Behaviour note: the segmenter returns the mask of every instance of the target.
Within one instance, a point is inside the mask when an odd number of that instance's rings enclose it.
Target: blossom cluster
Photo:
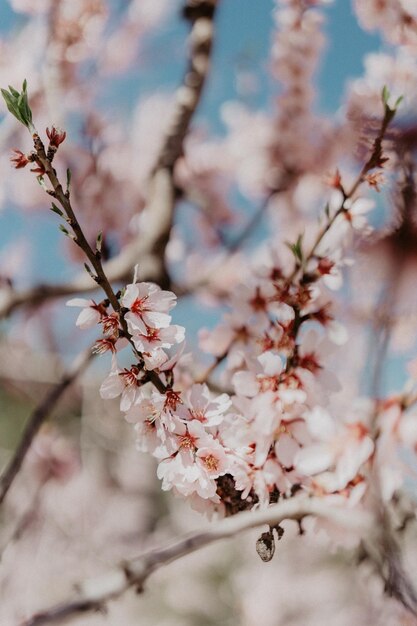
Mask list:
[[[415,50],[417,43],[417,7],[413,0],[377,0],[355,0],[354,5],[361,24],[366,30],[381,30],[388,42],[392,44],[409,46]]]
[[[83,329],[100,323],[105,337],[96,342],[95,352],[112,352],[111,370],[99,391],[104,399],[120,398],[120,409],[136,431],[138,450],[152,454],[158,461],[157,473],[164,490],[171,490],[184,497],[198,510],[229,514],[237,510],[267,505],[280,497],[289,497],[301,490],[308,493],[340,496],[358,501],[366,491],[366,481],[371,465],[381,457],[376,442],[387,427],[386,407],[380,407],[381,426],[377,436],[372,420],[374,406],[354,406],[340,418],[341,409],[333,409],[331,398],[341,387],[328,362],[335,351],[342,350],[347,337],[345,328],[333,319],[331,293],[342,286],[344,265],[348,264],[343,249],[352,234],[369,232],[366,214],[373,204],[365,199],[344,200],[339,190],[334,189],[331,194],[324,223],[319,225],[314,246],[307,254],[308,243],[300,238],[296,244],[267,249],[253,268],[245,283],[236,288],[230,299],[230,310],[215,329],[200,331],[200,347],[225,365],[221,376],[222,392],[214,394],[206,382],[175,379],[181,368],[185,329],[171,323],[170,312],[176,302],[176,295],[152,283],[133,282],[119,295],[120,311],[108,313],[108,300],[97,304],[91,300],[74,299],[67,304],[83,307],[76,324]],[[408,419],[397,401],[396,407],[402,426],[388,427],[401,445],[405,443]],[[129,344],[137,358],[130,368],[119,367],[117,353]],[[398,487],[398,475],[385,477],[388,483]],[[393,487],[385,490],[392,496]]]

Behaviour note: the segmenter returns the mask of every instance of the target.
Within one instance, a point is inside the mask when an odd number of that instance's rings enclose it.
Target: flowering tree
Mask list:
[[[176,5],[168,0],[132,0],[121,7],[106,0],[12,0],[12,8],[25,16],[19,32],[1,41],[4,113],[0,135],[3,146],[13,148],[13,173],[7,158],[0,163],[4,177],[1,200],[35,216],[49,204],[62,233],[65,279],[47,284],[19,285],[19,255],[7,253],[0,268],[0,313],[14,318],[3,337],[5,393],[10,402],[26,392],[32,400],[48,384],[4,461],[1,483],[4,622],[29,626],[73,620],[81,624],[135,624],[138,615],[155,624],[235,623],[237,613],[245,624],[312,624],[327,618],[315,605],[317,589],[314,575],[331,567],[316,560],[337,550],[344,556],[336,563],[341,589],[331,588],[332,623],[417,624],[417,592],[413,584],[412,556],[415,552],[415,453],[417,449],[417,368],[414,354],[415,188],[417,11],[412,0],[354,2],[360,27],[381,32],[387,51],[365,57],[365,75],[348,85],[341,114],[323,117],[314,110],[315,75],[324,45],[325,0],[276,0],[269,67],[274,97],[269,112],[230,102],[222,108],[226,132],[213,137],[194,119],[210,72],[222,72],[211,60],[221,2],[214,0],[187,0],[180,10],[189,29],[185,75],[173,96],[139,100],[128,125],[110,119],[99,103],[117,75],[131,78],[133,67]],[[249,547],[239,592],[230,592],[229,607],[203,612],[204,596],[200,594],[197,614],[189,599],[165,610],[124,594],[130,587],[140,591],[156,569],[217,541],[253,527],[255,536],[238,535],[239,553]],[[204,530],[167,544],[187,523],[178,524],[175,495],[198,513],[194,526],[209,518]],[[298,607],[277,593],[259,609],[263,590],[298,583],[306,597]],[[312,596],[291,570],[288,553],[311,574]],[[249,584],[269,567],[267,583],[256,594]],[[36,44],[18,68],[16,50],[26,49],[33,40]],[[270,562],[283,535],[282,548],[269,566],[255,561],[253,546],[263,562]],[[230,565],[222,563],[223,580],[234,581]],[[81,351],[84,328],[94,343]],[[77,343],[81,350],[73,365],[67,365]],[[51,415],[64,396],[61,418]],[[239,76],[250,92],[252,75]],[[73,582],[78,587],[69,600],[64,597]],[[215,593],[206,580],[205,596]],[[357,601],[348,595],[357,585]],[[200,560],[191,568],[197,577]]]

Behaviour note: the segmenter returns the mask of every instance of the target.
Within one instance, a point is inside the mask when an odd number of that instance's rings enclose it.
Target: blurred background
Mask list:
[[[40,131],[54,123],[65,128],[68,136],[57,161],[58,169],[72,168],[73,200],[90,241],[103,230],[107,259],[113,259],[141,231],[141,214],[146,203],[146,181],[155,158],[186,63],[189,26],[181,13],[181,0],[4,0],[0,6],[0,86],[19,86],[26,77],[36,125]],[[79,580],[106,570],[110,565],[206,523],[183,502],[161,491],[152,459],[136,450],[131,427],[122,420],[117,402],[101,401],[97,391],[109,360],[97,362],[64,397],[32,449],[1,514],[0,575],[0,625],[14,625],[44,605],[59,600]],[[150,578],[145,594],[130,592],[121,600],[110,604],[107,615],[93,614],[73,620],[78,625],[241,626],[303,626],[364,624],[395,626],[411,623],[394,602],[382,600],[382,585],[367,568],[356,569],[354,549],[329,549],[318,528],[315,541],[298,536],[298,525],[289,522],[273,562],[262,564],[255,550],[257,530],[201,551],[167,567]],[[217,246],[205,224],[204,199],[208,197],[223,238],[230,243],[259,206],[268,186],[257,177],[258,160],[240,164],[239,154],[255,154],[259,141],[274,132],[265,122],[275,114],[282,87],[273,70],[273,45],[277,35],[276,12],[286,4],[267,0],[222,0],[217,11],[212,66],[193,124],[187,152],[178,168],[178,179],[189,192],[179,198],[172,238],[167,252],[177,283],[192,285],[197,271]],[[15,171],[10,164],[10,149],[31,150],[30,138],[0,104],[0,306],[3,316],[0,338],[0,462],[5,464],[17,442],[24,421],[72,359],[95,339],[95,333],[76,330],[74,310],[64,308],[66,297],[7,308],[12,294],[46,283],[52,285],[69,282],[82,272],[82,259],[60,232],[47,198],[28,171]],[[349,0],[335,0],[318,8],[318,62],[312,66],[311,117],[321,132],[332,132],[333,145],[339,142],[335,127],[352,134],[347,118],[355,82],[365,74],[364,55],[391,49],[379,34],[362,30]],[[210,293],[181,297],[173,319],[187,328],[187,350],[197,350],[198,329],[216,324],[225,306]],[[405,363],[415,343],[408,330],[415,319],[407,318],[398,335],[399,350],[390,353],[378,392],[384,396],[406,380]],[[357,390],[368,391],[374,383],[371,373],[361,377],[373,334],[369,329],[355,335],[344,367],[352,369],[354,382],[345,388],[346,403]],[[285,224],[266,214],[255,225],[245,242],[244,253],[253,253],[273,227],[282,235]],[[379,204],[375,225],[385,223],[387,194],[368,193]],[[224,289],[240,272],[240,256],[224,268]],[[355,278],[342,295],[339,311],[344,316],[356,286]],[[302,220],[306,219],[303,203],[313,195],[311,181],[297,196]],[[318,179],[329,169],[329,159],[324,158],[314,174]],[[364,305],[369,314],[380,294],[373,292]],[[346,164],[346,156],[333,147],[327,151]],[[358,165],[354,157],[346,169],[353,172]],[[200,240],[206,253],[195,256]],[[236,140],[247,132],[246,144]],[[230,166],[231,152],[238,166]],[[209,362],[200,354],[201,367]],[[359,313],[352,326],[363,321]]]

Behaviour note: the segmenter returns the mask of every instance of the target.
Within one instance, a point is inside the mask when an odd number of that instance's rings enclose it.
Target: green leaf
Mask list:
[[[66,174],[66,188],[68,193],[69,193],[71,181],[72,175],[71,170],[68,168],[67,167]]]
[[[11,85],[9,85],[9,89],[13,97],[18,98],[20,95],[18,91],[14,89]]]
[[[70,234],[66,228],[61,224],[60,223],[59,228],[66,236],[70,236]]]
[[[381,94],[383,102],[384,106],[388,106],[388,102],[390,97],[390,93],[388,88],[385,84],[384,86]]]
[[[403,95],[402,95],[398,97],[394,105],[394,109],[397,109],[400,103],[403,101],[404,97]]]
[[[32,119],[32,112],[28,103],[27,86],[27,82],[25,78],[22,87],[22,91],[19,92],[9,84],[9,91],[1,88],[1,93],[8,109],[16,118],[20,122],[26,126],[30,131],[34,130]]]
[[[288,242],[284,242],[287,246],[292,252],[294,256],[298,262],[302,263],[303,259],[302,243],[303,235],[299,235],[298,239],[297,239],[296,243],[292,244]]]
[[[97,236],[96,241],[96,248],[97,252],[101,253],[103,237],[102,231],[100,231]]]
[[[87,263],[84,263],[84,267],[88,274],[94,279],[94,275],[93,272],[90,267]]]
[[[15,100],[6,90],[2,89],[1,88],[1,93],[5,101],[6,105],[8,109],[18,120],[22,122],[19,111],[16,105]]]
[[[44,191],[47,191],[47,187],[45,183],[44,178],[42,175],[38,175],[36,178],[36,179],[38,183]]]
[[[59,207],[53,203],[52,204],[51,209],[49,209],[60,216],[63,216],[63,213],[61,209],[59,209]]]

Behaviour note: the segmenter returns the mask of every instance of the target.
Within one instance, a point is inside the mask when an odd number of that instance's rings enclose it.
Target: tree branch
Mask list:
[[[167,564],[219,540],[232,537],[239,533],[265,524],[272,525],[279,523],[286,519],[300,520],[311,515],[326,519],[344,528],[367,535],[373,527],[373,519],[371,515],[343,507],[330,506],[319,499],[295,498],[271,506],[267,509],[254,512],[246,512],[224,519],[206,530],[186,537],[171,545],[153,550],[127,562],[121,564],[103,576],[80,584],[75,598],[40,612],[25,621],[21,626],[40,626],[46,624],[57,623],[81,613],[103,609],[107,602],[120,596],[129,588],[134,587],[141,592],[146,580],[154,571]]]
[[[60,383],[52,388],[38,407],[33,411],[26,424],[18,445],[0,478],[0,505],[2,504],[13,482],[20,470],[24,460],[33,440],[37,434],[42,424],[48,417],[66,390],[85,369],[93,357],[91,348],[79,355],[71,367],[63,376]]]
[[[182,154],[184,140],[189,130],[193,116],[199,104],[210,68],[214,31],[214,21],[218,0],[189,0],[184,10],[185,17],[191,21],[189,61],[181,84],[176,93],[176,102],[171,123],[164,140],[149,182],[148,202],[145,209],[146,227],[122,250],[118,256],[102,264],[102,269],[109,283],[129,281],[133,266],[140,264],[141,280],[150,280],[156,282],[163,288],[170,287],[170,280],[165,266],[164,255],[171,228],[175,201],[175,192],[173,180],[173,171],[176,161]],[[0,318],[6,317],[20,306],[38,305],[44,301],[51,298],[95,291],[98,284],[84,272],[66,284],[44,285],[40,284],[22,291],[4,290],[0,295]],[[90,261],[94,267],[95,261],[91,255]],[[52,180],[53,187],[59,181]],[[61,196],[62,189],[56,188]]]

